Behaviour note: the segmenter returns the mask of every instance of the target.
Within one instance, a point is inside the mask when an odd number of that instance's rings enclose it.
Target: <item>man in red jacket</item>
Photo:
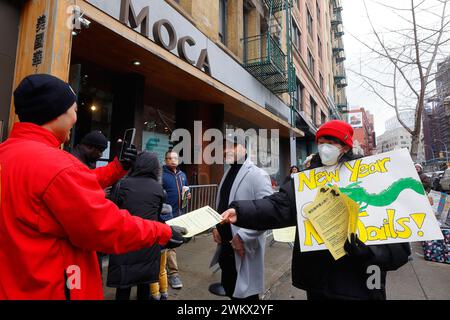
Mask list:
[[[15,110],[21,122],[15,124],[8,141],[0,145],[0,191],[0,299],[103,299],[102,284],[95,251],[118,254],[151,246],[156,243],[174,248],[184,242],[181,234],[187,230],[132,216],[105,198],[103,189],[124,174],[123,168],[116,158],[110,166],[91,170],[70,154],[60,149],[60,145],[69,139],[70,131],[77,119],[76,96],[68,84],[53,76],[40,74],[26,77],[14,92]]]

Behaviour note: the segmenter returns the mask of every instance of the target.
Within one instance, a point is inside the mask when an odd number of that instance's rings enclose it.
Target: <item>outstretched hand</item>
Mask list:
[[[183,237],[184,234],[185,236],[188,232],[186,228],[177,226],[171,226],[172,232],[172,236],[168,243],[166,244],[165,248],[169,249],[173,249],[178,247],[185,243],[189,242],[191,238],[187,238]]]
[[[221,214],[222,218],[221,224],[228,223],[229,223],[233,224],[237,222],[237,214],[235,209],[234,208],[230,208]]]

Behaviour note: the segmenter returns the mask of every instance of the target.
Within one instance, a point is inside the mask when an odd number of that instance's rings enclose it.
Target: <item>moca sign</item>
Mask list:
[[[174,27],[168,19],[162,19],[157,21],[153,24],[152,31],[154,41],[159,45],[169,51],[177,48],[178,56],[189,63],[196,66],[198,69],[203,70],[209,75],[211,75],[209,60],[207,49],[202,49],[196,61],[187,56],[186,47],[189,46],[195,46],[196,44],[195,40],[189,36],[184,36],[178,39],[176,31]],[[143,8],[137,16],[131,0],[121,0],[120,16],[119,20],[123,23],[127,25],[129,24],[131,28],[136,29],[140,26],[140,33],[147,38],[149,37],[149,29],[150,25],[149,16],[150,11],[149,6]],[[164,28],[168,35],[168,41],[164,41],[162,34]]]

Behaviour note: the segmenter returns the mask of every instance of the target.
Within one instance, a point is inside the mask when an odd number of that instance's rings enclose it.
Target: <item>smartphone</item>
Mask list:
[[[122,161],[127,148],[129,148],[134,142],[134,141],[136,130],[135,128],[132,128],[125,130],[122,146],[119,157],[119,160]]]

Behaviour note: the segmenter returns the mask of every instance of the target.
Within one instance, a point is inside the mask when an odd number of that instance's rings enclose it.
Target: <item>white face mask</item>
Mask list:
[[[341,154],[341,149],[333,145],[329,144],[322,144],[318,146],[319,155],[323,164],[328,166],[337,164],[338,161]]]

